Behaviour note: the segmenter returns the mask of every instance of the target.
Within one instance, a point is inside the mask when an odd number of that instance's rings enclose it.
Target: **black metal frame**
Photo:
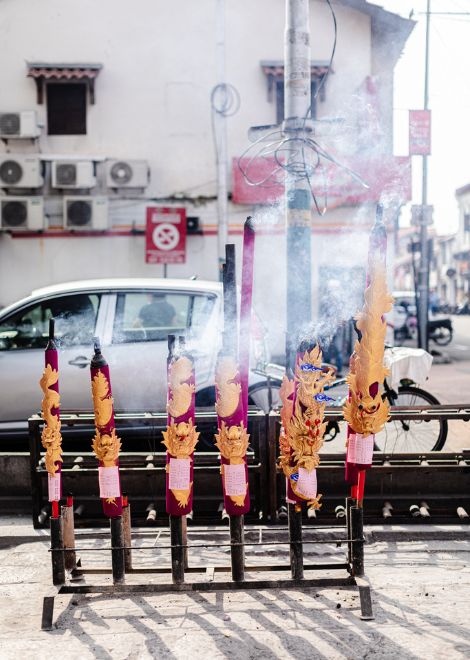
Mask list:
[[[124,541],[125,536],[122,516],[110,520],[111,547],[101,549],[105,552],[111,551],[111,568],[82,568],[80,559],[67,577],[65,558],[70,549],[64,546],[61,518],[51,518],[51,549],[52,579],[55,590],[44,597],[41,629],[52,631],[55,595],[98,593],[117,596],[132,593],[152,593],[251,589],[337,587],[341,586],[358,587],[361,607],[361,619],[374,620],[370,586],[364,574],[364,554],[363,509],[354,505],[349,497],[346,502],[346,538],[308,541],[303,540],[301,511],[293,504],[289,505],[289,541],[262,543],[246,543],[244,537],[243,516],[236,516],[230,530],[230,543],[194,545],[188,544],[181,517],[170,516],[170,546],[155,545],[150,548],[128,546]],[[264,564],[257,566],[246,566],[244,556],[245,546],[281,545],[290,544],[290,564]],[[190,567],[186,565],[185,552],[194,547],[231,547],[231,566]],[[303,565],[303,545],[311,543],[327,543],[346,544],[346,561],[342,563],[320,563]],[[171,549],[171,567],[139,568],[131,567],[130,552],[153,550]],[[125,582],[125,574],[172,575],[172,582],[131,584]],[[83,580],[86,574],[112,574],[113,585],[78,584],[73,581]],[[270,579],[246,579],[245,573],[290,571],[292,578]],[[329,578],[304,577],[304,571],[344,570],[349,574],[345,577]],[[185,582],[185,575],[205,573],[206,581]],[[214,572],[231,572],[231,580],[214,581]],[[76,548],[76,552],[96,551],[96,548]]]
[[[163,446],[161,451],[138,451],[122,452],[120,458],[120,472],[123,489],[131,492],[134,505],[143,511],[150,500],[155,500],[162,512],[165,508],[165,452]],[[86,519],[87,526],[103,524],[98,489],[98,462],[93,452],[63,452],[62,468],[63,492],[72,492],[94,510],[94,514]],[[268,477],[266,415],[253,408],[248,415],[248,430],[250,434],[250,444],[247,459],[251,498],[251,510],[247,520],[257,521],[267,517],[263,510]],[[41,435],[43,421],[39,415],[34,415],[28,420],[29,430],[30,470],[33,526],[37,528],[47,527],[48,515],[40,516],[43,511],[50,512],[47,497],[47,474],[42,456]],[[214,445],[214,452],[196,452],[194,470],[197,476],[214,474],[213,487],[209,495],[198,495],[200,503],[213,501],[215,510],[223,499],[219,455]],[[115,417],[118,431],[125,433],[134,428],[141,430],[147,426],[153,437],[160,436],[167,424],[167,413],[147,413],[121,414],[117,413]],[[85,429],[93,424],[93,415],[82,413],[61,413],[62,427],[70,427],[74,429]],[[197,411],[196,424],[199,428],[211,429],[211,436],[217,431],[217,417],[214,411]],[[127,487],[126,481],[137,474],[140,482],[146,486],[137,493]],[[77,480],[86,482],[87,496],[78,496]],[[146,458],[150,454],[152,458],[152,469],[146,469]],[[81,456],[81,464],[73,463],[77,456]],[[78,519],[74,522],[81,527],[82,521]],[[161,481],[159,489],[156,485],[157,479]],[[65,440],[62,448],[67,449]],[[90,447],[92,436],[90,432]],[[201,519],[205,516],[203,511]]]
[[[461,506],[470,513],[470,492],[468,486],[470,467],[470,449],[452,453],[437,452],[413,454],[392,454],[375,452],[372,469],[368,471],[365,516],[368,523],[384,523],[382,509],[384,501],[391,501],[396,509],[387,522],[410,523],[430,522],[440,524],[458,520],[456,509]],[[244,522],[277,524],[279,510],[285,499],[283,477],[276,470],[280,422],[279,415],[274,413],[268,415],[252,410],[249,415],[249,425],[251,449],[248,460],[252,510]],[[133,501],[135,521],[139,524],[146,524],[146,505],[154,500],[160,513],[164,510],[164,479],[165,451],[152,453],[152,469],[145,468],[148,452],[123,452],[121,456],[121,472],[124,489],[130,493]],[[63,476],[65,492],[72,491],[79,503],[85,504],[88,510],[85,515],[75,521],[78,526],[98,526],[103,523],[98,493],[97,462],[92,452],[64,452]],[[205,493],[195,485],[195,505],[197,521],[203,524],[221,522],[217,507],[222,500],[222,489],[219,474],[220,466],[217,453],[196,452],[195,475],[204,475]],[[337,523],[335,508],[344,502],[349,490],[344,481],[344,455],[322,453],[318,476],[324,503],[317,520],[319,524]],[[38,415],[29,419],[31,491],[33,526],[46,528],[50,509],[46,496],[47,473],[41,460],[42,452],[40,437],[43,422]],[[392,408],[392,418],[409,419],[416,416],[423,420],[440,418],[469,420],[470,406],[456,404],[423,408]],[[146,429],[156,437],[166,426],[166,414],[137,413],[130,415],[116,415],[118,429]],[[94,422],[91,414],[63,414],[62,425],[82,430]],[[216,416],[214,412],[198,412],[195,419],[200,426],[216,430]],[[430,505],[431,517],[426,518],[410,516],[410,505],[419,505],[422,499]],[[325,418],[341,420],[343,415],[337,410],[327,408]],[[80,454],[83,463],[75,464],[74,460]],[[463,518],[460,523],[470,523],[470,518]],[[162,524],[161,515],[157,524]]]

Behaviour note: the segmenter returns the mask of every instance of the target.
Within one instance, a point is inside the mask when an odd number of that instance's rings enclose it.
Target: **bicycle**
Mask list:
[[[409,420],[395,420],[391,419],[385,426],[383,430],[375,436],[375,450],[388,453],[424,453],[442,450],[446,442],[448,431],[448,422],[444,419],[426,421],[417,419]],[[257,368],[256,372],[265,376],[267,382],[259,383],[249,391],[249,403],[258,407],[266,412],[273,410],[278,411],[282,404],[279,393],[284,368],[277,365],[265,365],[263,369]],[[385,379],[382,398],[388,401],[391,406],[398,406],[402,407],[439,405],[439,402],[434,395],[419,387],[409,380],[403,379],[397,391],[391,388]],[[347,399],[348,387],[345,378],[339,378],[324,390],[331,396],[337,395],[331,404],[333,408],[342,407]],[[330,442],[335,439],[340,432],[340,427],[337,421],[329,421],[327,427],[324,438],[324,442]],[[334,366],[325,363],[325,367]]]

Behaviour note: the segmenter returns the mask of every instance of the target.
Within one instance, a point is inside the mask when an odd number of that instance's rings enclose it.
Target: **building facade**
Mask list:
[[[115,276],[163,276],[163,266],[145,263],[146,207],[183,207],[191,221],[185,263],[167,266],[170,277],[218,278],[217,237],[217,114],[211,104],[211,94],[221,79],[221,53],[225,59],[225,81],[232,85],[239,100],[222,124],[227,134],[228,208],[229,237],[240,246],[242,226],[247,215],[255,214],[259,221],[255,271],[255,301],[267,325],[283,317],[285,302],[285,251],[282,188],[272,197],[263,186],[252,186],[240,172],[239,160],[249,146],[249,127],[273,124],[282,121],[283,81],[284,0],[172,0],[142,0],[136,5],[123,0],[80,1],[64,0],[3,0],[0,9],[0,37],[3,55],[0,71],[0,174],[2,218],[0,237],[0,305],[8,304],[39,286],[78,279]],[[327,184],[314,180],[320,207],[327,196],[328,211],[322,218],[312,209],[313,290],[319,301],[331,279],[362,289],[369,228],[373,222],[376,202],[383,201],[392,212],[409,197],[409,161],[392,157],[393,69],[414,24],[363,0],[339,0],[332,4],[337,21],[336,52],[326,81],[335,34],[329,6],[322,0],[310,0],[313,114],[318,121],[318,139],[330,155],[360,175],[368,189],[340,167],[325,165]],[[267,164],[255,156],[255,175]],[[279,340],[283,333],[281,321],[273,331]],[[344,291],[343,302],[349,305],[351,296]]]

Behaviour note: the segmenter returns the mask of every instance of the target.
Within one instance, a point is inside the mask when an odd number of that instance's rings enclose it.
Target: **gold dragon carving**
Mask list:
[[[322,354],[320,349],[317,345],[310,351],[305,352],[295,370],[295,383],[284,377],[280,392],[282,402],[281,417],[280,450],[279,465],[289,482],[294,493],[301,499],[307,499],[308,506],[314,508],[320,508],[320,493],[315,499],[306,498],[297,488],[297,482],[290,478],[302,468],[310,472],[318,466],[320,461],[318,453],[322,445],[326,424],[323,420],[326,402],[314,398],[322,394],[325,386],[334,380],[333,369],[322,367]],[[291,400],[297,383],[295,403]]]
[[[110,388],[109,383],[104,373],[100,371],[94,377],[92,381],[92,391],[96,429],[95,435],[93,440],[92,447],[98,460],[102,462],[104,467],[111,467],[115,465],[119,455],[121,443],[114,428],[108,433],[101,433],[100,428],[106,427],[111,419],[113,411],[113,399],[110,395]]]
[[[169,389],[171,394],[167,406],[167,410],[170,416],[174,418],[182,417],[188,411],[191,405],[193,395],[195,391],[195,386],[184,381],[190,380],[193,370],[193,365],[189,358],[183,356],[178,358],[169,365]]]
[[[62,448],[61,423],[59,417],[51,411],[54,409],[58,409],[60,405],[60,397],[59,393],[49,388],[58,382],[58,371],[54,369],[48,364],[45,368],[42,376],[39,382],[44,395],[41,406],[42,416],[45,422],[42,432],[41,438],[43,447],[46,449],[45,462],[45,466],[48,473],[53,477],[57,470],[56,462],[62,462]]]
[[[387,401],[383,401],[380,387],[389,371],[383,366],[384,346],[386,331],[386,322],[383,315],[392,309],[393,299],[387,290],[385,262],[377,258],[370,264],[370,283],[365,292],[365,301],[363,309],[356,318],[358,328],[362,336],[360,341],[356,341],[350,364],[350,372],[347,378],[350,393],[350,397],[343,409],[344,417],[354,432],[364,435],[371,435],[380,432],[389,417],[389,405]]]
[[[244,464],[244,460],[249,442],[249,435],[242,422],[239,426],[233,425],[229,427],[222,421],[218,434],[215,435],[216,441],[216,445],[220,451],[222,456],[232,465],[239,464]],[[243,506],[245,500],[247,484],[245,484],[245,491],[242,495],[230,496],[230,499],[238,506]],[[221,473],[223,474],[225,465],[221,465]]]
[[[230,356],[224,356],[219,358],[216,370],[215,379],[217,394],[217,401],[215,405],[217,415],[222,418],[230,417],[235,413],[239,405],[241,394],[241,384],[237,381],[239,377],[239,372],[234,358]]]
[[[192,460],[191,456],[194,451],[196,445],[200,434],[196,429],[191,419],[187,422],[173,423],[167,426],[167,430],[163,432],[164,439],[163,443],[171,455],[179,459],[187,459]],[[193,483],[191,482],[188,489],[173,489],[171,490],[180,507],[185,507],[188,503]],[[169,465],[168,463],[165,470],[169,471]]]

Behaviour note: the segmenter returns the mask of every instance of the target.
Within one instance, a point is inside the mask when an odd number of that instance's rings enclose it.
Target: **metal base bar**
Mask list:
[[[349,563],[333,563],[308,564],[304,565],[304,571],[313,570],[349,570]],[[264,565],[245,566],[245,572],[264,572],[287,571],[291,568],[283,564],[276,564],[270,565],[262,564]],[[171,566],[148,568],[147,567],[133,568],[129,571],[129,574],[169,574],[172,570]],[[112,570],[108,568],[83,568],[73,572],[76,576],[88,574],[101,575],[111,574]],[[207,571],[207,567],[203,566],[192,566],[185,570],[185,573],[193,573],[191,574],[203,573]],[[231,572],[232,566],[214,566],[210,568],[215,572]]]
[[[344,578],[325,578],[294,580],[290,579],[272,580],[245,580],[241,582],[226,581],[196,582],[187,582],[180,584],[168,583],[131,585],[133,584],[99,585],[65,585],[59,590],[59,595],[97,593],[109,594],[134,593],[157,593],[187,591],[213,591],[224,590],[228,591],[258,589],[279,589],[300,588],[304,589],[318,587],[357,586],[355,579],[349,576]]]

